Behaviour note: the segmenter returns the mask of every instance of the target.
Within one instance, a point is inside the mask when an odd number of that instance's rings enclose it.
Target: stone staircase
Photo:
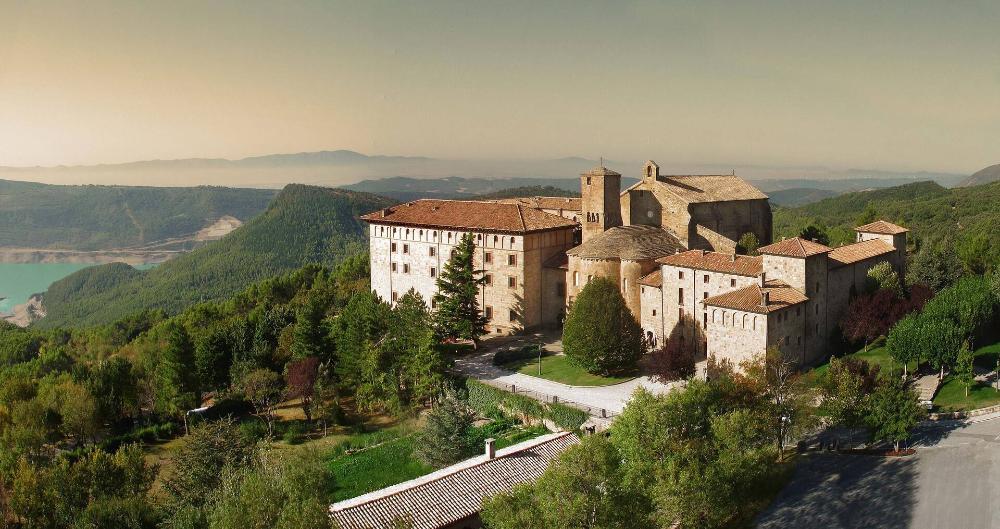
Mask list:
[[[937,374],[925,375],[916,380],[916,385],[920,402],[932,401],[940,383]]]

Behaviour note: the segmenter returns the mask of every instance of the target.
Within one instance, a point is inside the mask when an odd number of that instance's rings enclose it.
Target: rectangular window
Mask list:
[[[703,277],[703,283],[709,283],[710,279],[709,280],[709,275],[705,274]]]
[[[391,270],[392,272],[396,272],[397,270],[397,264],[395,263],[391,263]]]
[[[493,307],[491,306],[486,306],[484,311],[485,317],[489,320],[491,320],[493,316]]]
[[[736,279],[734,278],[733,277],[730,281],[731,288],[732,287],[736,287]]]
[[[450,252],[450,259],[454,259],[455,255],[456,255],[456,251],[455,249],[451,249]]]
[[[395,243],[391,243],[391,252],[395,253],[397,250],[397,244]]]
[[[707,325],[708,315],[706,311],[704,314],[703,312],[703,329],[707,329]]]
[[[517,320],[517,314],[514,310],[510,310],[509,313],[509,321],[512,322],[516,322]]]
[[[492,253],[488,252],[484,254],[484,262],[488,264],[491,263],[492,263]]]
[[[573,273],[573,283],[574,287],[579,286],[579,272],[575,271]]]
[[[658,310],[654,309],[652,311],[652,316],[656,317],[655,316],[657,315],[657,311]]]
[[[512,266],[516,266],[517,262],[517,257],[515,254],[512,254],[508,255],[508,265]]]
[[[409,264],[404,263],[403,266],[403,273],[408,274],[410,273],[410,268]]]
[[[708,292],[703,292],[703,299],[707,299],[709,296]]]
[[[434,256],[436,255],[436,248],[432,246],[433,247],[429,247],[429,256],[433,257]]]
[[[408,254],[409,252],[409,245],[407,244],[403,244],[403,252],[404,254]]]
[[[487,286],[492,286],[492,275],[487,273],[484,277],[484,284]]]
[[[431,307],[432,309],[436,309],[437,307],[437,303],[436,299],[431,298]]]
[[[435,278],[437,276],[437,272],[435,267],[431,267],[430,270],[430,276],[431,278]]]
[[[679,270],[678,273],[678,279],[684,279],[684,272]]]
[[[516,278],[512,276],[508,276],[508,288],[516,288]]]
[[[683,304],[684,293],[684,289],[679,287],[678,292],[678,305]]]
[[[398,297],[398,296],[397,292],[393,291],[392,293],[391,291],[391,298],[392,302],[396,302]]]
[[[818,282],[816,282],[816,286],[815,291],[817,293],[819,293],[820,289],[820,283]]]

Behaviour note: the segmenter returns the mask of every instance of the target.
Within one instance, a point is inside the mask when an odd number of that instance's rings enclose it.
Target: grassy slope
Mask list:
[[[542,356],[541,365],[541,375],[539,372],[537,359],[529,359],[519,360],[509,363],[505,367],[523,374],[543,378],[568,385],[581,386],[603,386],[620,383],[630,380],[635,377],[607,377],[590,374],[585,370],[575,365],[565,355]]]
[[[107,323],[139,310],[157,308],[176,313],[196,301],[224,299],[250,284],[311,262],[332,263],[365,250],[367,243],[363,224],[357,216],[393,204],[392,200],[370,194],[299,185],[289,185],[272,203],[265,212],[228,236],[150,270],[140,272],[120,264],[97,266],[79,271],[53,284],[45,294],[44,303],[49,315],[38,323],[39,327],[77,326]]]
[[[774,229],[776,237],[797,235],[800,230],[811,223],[829,227],[834,244],[851,242],[853,228],[867,210],[876,216],[909,227],[914,235],[921,238],[936,238],[942,235],[960,232],[980,231],[989,232],[1000,223],[1000,182],[976,187],[947,189],[931,182],[922,182],[891,188],[847,194],[795,208],[775,208]]]
[[[227,214],[245,221],[259,214],[276,195],[274,190],[224,188],[220,187],[166,188],[111,186],[61,186],[0,180],[0,246],[89,250],[109,249],[136,245],[195,233],[210,221]]]

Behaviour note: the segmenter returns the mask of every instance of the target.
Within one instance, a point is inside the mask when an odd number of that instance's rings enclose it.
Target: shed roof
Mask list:
[[[893,253],[896,249],[888,243],[880,239],[873,239],[839,247],[834,249],[828,254],[831,268],[842,266]]]
[[[702,300],[704,305],[756,313],[765,314],[779,310],[808,301],[808,297],[796,289],[779,280],[770,280],[765,282],[764,286],[758,285],[753,285]],[[768,295],[768,301],[765,306],[763,299],[765,291]]]
[[[334,504],[330,509],[331,515],[341,529],[362,529],[390,527],[394,521],[411,519],[413,529],[432,529],[459,521],[479,511],[485,498],[499,493],[511,491],[516,485],[535,481],[562,452],[580,441],[572,432],[560,432],[540,437],[497,451],[495,459],[488,459],[485,455],[470,459],[415,479]]]
[[[658,288],[662,288],[662,272],[660,268],[648,274],[640,279],[639,283],[642,285]]]
[[[630,225],[611,228],[604,232],[594,236],[582,244],[567,251],[568,255],[585,259],[637,260],[651,260],[671,254],[684,247],[677,237],[660,227],[641,225]]]
[[[371,223],[482,231],[489,232],[522,233],[572,228],[576,227],[577,223],[569,219],[518,204],[511,204],[483,201],[473,201],[422,199],[383,209],[363,215],[361,219]]]

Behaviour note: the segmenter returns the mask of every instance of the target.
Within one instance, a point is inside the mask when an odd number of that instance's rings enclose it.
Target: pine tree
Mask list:
[[[473,340],[474,347],[478,348],[479,338],[485,333],[486,317],[480,310],[478,302],[479,287],[485,282],[481,272],[474,269],[473,264],[474,241],[471,233],[466,233],[454,249],[454,253],[446,264],[437,281],[437,291],[433,299],[437,307],[435,315],[435,327],[439,338]]]
[[[314,357],[319,358],[324,357],[327,351],[326,334],[323,324],[324,312],[324,307],[317,296],[310,296],[309,300],[297,311],[291,348],[293,359],[300,359]]]
[[[474,413],[453,395],[449,393],[427,414],[426,423],[419,436],[419,441],[414,451],[416,456],[425,463],[435,467],[440,467],[452,464],[469,457],[475,451],[469,432],[474,422]]]
[[[354,295],[337,318],[334,327],[334,337],[337,357],[335,366],[336,376],[343,388],[356,388],[360,383],[363,360],[371,344],[380,340],[384,334],[390,315],[390,308],[368,289]]]

